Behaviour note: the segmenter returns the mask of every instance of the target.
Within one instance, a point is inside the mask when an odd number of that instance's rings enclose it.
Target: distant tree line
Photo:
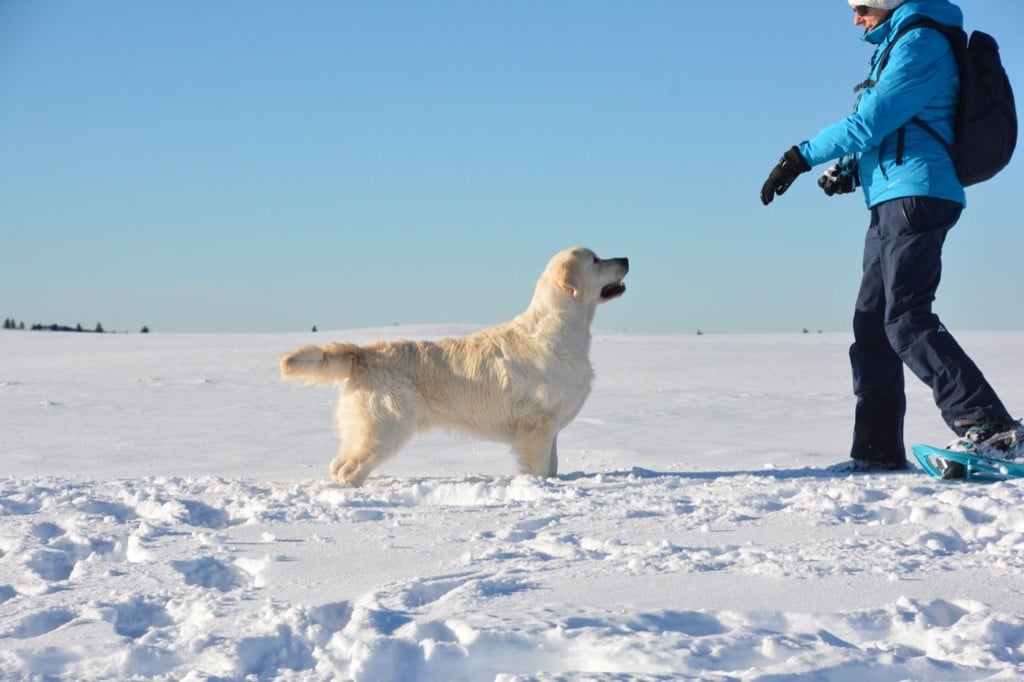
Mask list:
[[[33,331],[85,332],[90,331],[93,333],[105,333],[102,323],[98,322],[92,330],[85,330],[80,323],[73,327],[54,323],[49,325],[33,324],[29,329]],[[17,322],[12,318],[5,318],[3,330],[25,330],[26,328],[24,321]],[[139,333],[149,333],[149,326],[143,326]]]

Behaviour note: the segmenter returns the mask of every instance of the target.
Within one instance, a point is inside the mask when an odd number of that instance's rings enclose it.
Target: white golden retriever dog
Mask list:
[[[591,388],[593,373],[589,359],[590,327],[598,304],[621,296],[625,290],[622,280],[630,268],[626,258],[600,259],[591,250],[577,247],[555,254],[542,274],[528,309],[513,320],[463,338],[435,341],[382,341],[363,346],[341,343],[304,347],[284,355],[280,364],[283,379],[313,384],[340,383],[335,419],[341,450],[330,466],[332,476],[359,487],[376,467],[396,453],[418,431],[436,426],[510,444],[524,473],[551,477],[557,474],[556,440],[559,432],[577,416]]]

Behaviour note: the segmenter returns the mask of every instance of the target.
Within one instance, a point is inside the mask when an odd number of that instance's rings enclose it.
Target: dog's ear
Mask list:
[[[579,300],[581,295],[580,289],[582,285],[582,275],[579,263],[576,258],[570,258],[563,262],[560,266],[558,274],[559,278],[559,285],[576,300]]]

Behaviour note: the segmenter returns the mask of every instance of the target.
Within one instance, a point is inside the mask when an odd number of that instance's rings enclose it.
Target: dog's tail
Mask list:
[[[322,347],[311,345],[300,348],[283,356],[280,363],[282,379],[300,382],[311,385],[326,384],[350,378],[363,352],[359,346],[347,343],[331,343]]]

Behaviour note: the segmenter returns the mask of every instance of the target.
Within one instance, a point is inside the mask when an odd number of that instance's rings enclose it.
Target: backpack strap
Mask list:
[[[909,31],[919,28],[930,28],[936,30],[945,36],[949,42],[961,74],[961,88],[962,86],[962,66],[965,61],[958,48],[963,30],[941,24],[928,18],[923,18],[909,24],[898,31],[883,50],[877,61],[873,70],[876,80],[868,79],[855,87],[855,92],[864,87],[871,87],[877,84],[877,78],[888,62],[891,51],[900,38]],[[951,157],[956,158],[952,142],[948,142],[930,125],[916,115],[910,119],[939,142]],[[901,165],[903,160],[905,125],[899,128],[896,159],[897,165]]]
[[[915,115],[911,120],[940,143],[948,153],[950,157],[955,159],[955,152],[953,143],[947,142],[934,128],[919,117]]]
[[[927,27],[942,31],[947,28],[930,19],[923,18],[905,26],[901,29],[892,37],[872,64],[872,73],[876,78],[868,78],[854,86],[854,92],[856,93],[867,87],[874,87],[877,83],[877,79],[888,62],[892,50],[901,37],[908,32],[914,29],[922,27]]]
[[[941,24],[931,19],[925,18],[921,18],[901,28],[889,42],[875,63],[874,73],[880,74],[888,62],[891,51],[902,36],[912,30],[919,28],[931,28],[943,34],[952,43],[955,35],[962,30]]]

